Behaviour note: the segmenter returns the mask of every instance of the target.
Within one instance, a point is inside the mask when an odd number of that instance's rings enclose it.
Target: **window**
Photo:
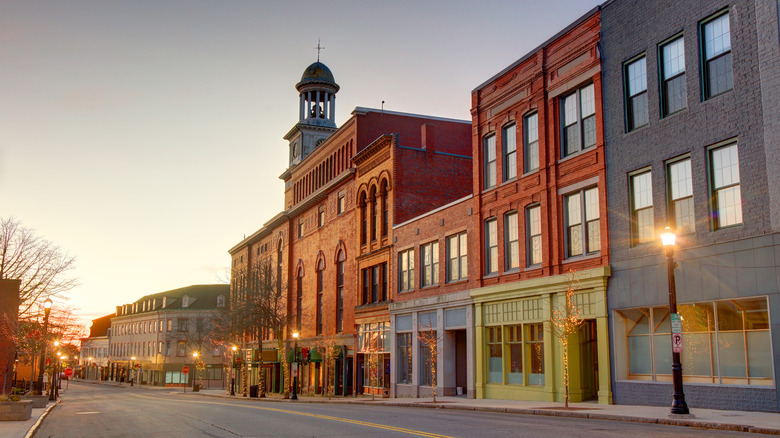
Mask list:
[[[538,129],[538,114],[536,113],[524,117],[524,172],[526,173],[538,170],[539,166],[539,152]]]
[[[411,341],[412,337],[412,333],[399,333],[397,336],[398,370],[398,384],[412,384],[412,345]]]
[[[600,232],[598,188],[590,188],[564,197],[564,206],[566,233],[565,231],[567,257],[579,256],[600,251]]]
[[[505,270],[515,269],[519,268],[519,250],[518,221],[517,212],[509,212],[504,217],[504,237],[505,241],[504,248]]]
[[[538,205],[537,205],[526,208],[526,214],[527,250],[527,266],[532,266],[542,264],[542,246],[541,223],[541,207]]]
[[[165,356],[170,356],[171,352],[171,342],[169,341],[168,340],[165,344]]]
[[[462,280],[467,278],[467,246],[466,233],[464,232],[459,234],[451,236],[447,238],[447,281],[452,282]]]
[[[318,211],[318,227],[323,227],[325,223],[325,205],[320,205]]]
[[[730,39],[730,27],[729,14],[725,13],[702,24],[700,30],[701,45],[703,54],[702,58],[703,64],[702,70],[703,78],[704,99],[707,99],[733,89],[732,67]]]
[[[365,193],[361,193],[361,200],[360,204],[361,208],[361,228],[360,230],[361,244],[364,245],[367,243],[368,229],[368,205]]]
[[[323,324],[323,281],[324,271],[325,265],[323,260],[320,260],[319,265],[317,269],[317,296],[316,309],[317,313],[316,318],[316,334],[318,335],[322,334]]]
[[[299,332],[300,332],[302,325],[302,313],[303,293],[303,289],[302,285],[303,279],[303,270],[299,269],[298,273],[296,295],[296,326]]]
[[[298,225],[298,236],[299,238],[303,236],[304,232],[304,222],[303,218],[299,218]]]
[[[506,181],[516,177],[517,173],[516,142],[516,124],[512,124],[502,129],[503,157],[503,179]]]
[[[496,183],[496,160],[495,135],[491,135],[484,138],[483,142],[484,156],[484,189],[489,189],[495,187]]]
[[[687,95],[686,88],[685,63],[684,38],[680,37],[660,47],[662,85],[661,83],[662,116],[666,116],[672,114],[687,107],[686,99]]]
[[[188,320],[186,319],[180,318],[177,320],[178,324],[178,331],[181,332],[186,332],[188,329]]]
[[[772,364],[768,306],[766,297],[755,297],[709,302],[697,302],[678,305],[678,312],[682,317],[682,330],[684,337],[684,346],[682,354],[683,372],[687,382],[703,383],[774,386]],[[617,363],[617,371],[619,379],[669,381],[672,371],[671,354],[671,330],[669,308],[664,307],[622,309],[615,311],[615,335],[625,339],[628,351]]]
[[[363,304],[374,303],[387,300],[387,263],[383,263],[362,270],[363,286]]]
[[[431,242],[421,246],[422,272],[421,287],[426,287],[438,284],[439,254],[439,247],[438,242]]]
[[[688,158],[668,164],[667,169],[667,176],[671,213],[671,217],[675,229],[678,234],[694,233],[695,229],[695,221],[693,195],[692,185],[691,162],[690,158]]]
[[[377,237],[377,218],[379,215],[379,200],[377,196],[372,195],[371,200],[371,213],[370,222],[371,242],[376,241]]]
[[[710,150],[710,167],[712,194],[711,192],[714,225],[715,229],[741,224],[742,216],[740,178],[738,152],[736,143],[731,145]]]
[[[541,323],[526,325],[527,329],[526,354],[528,358],[528,385],[544,385],[545,381],[544,366],[544,329]]]
[[[642,57],[626,64],[625,69],[626,104],[627,124],[628,132],[637,128],[648,124],[648,101],[646,71],[646,59],[643,55]]]
[[[341,214],[345,212],[345,206],[346,202],[345,193],[344,191],[338,193],[337,208],[337,214]]]
[[[563,132],[562,135],[563,140],[562,151],[563,156],[567,156],[589,147],[596,145],[596,133],[594,84],[590,84],[561,99],[561,116]]]
[[[337,332],[343,332],[344,312],[344,289],[345,259],[344,252],[340,251],[338,256],[337,269],[337,301],[336,305],[337,309],[337,315],[336,326]]]
[[[385,188],[382,192],[382,197],[381,195],[382,203],[382,223],[381,234],[384,238],[388,235],[389,225],[389,205],[388,194]]]
[[[217,297],[217,307],[220,308],[225,306],[225,296],[221,295]]]
[[[507,326],[507,337],[506,341],[508,349],[510,364],[507,376],[507,383],[512,384],[524,384],[523,367],[523,344],[522,325]]]
[[[498,252],[497,229],[497,220],[495,218],[485,221],[485,274],[492,274],[498,272]]]
[[[502,340],[502,327],[486,327],[487,335],[488,363],[488,382],[493,383],[503,383],[503,363]]]
[[[185,346],[185,342],[183,341],[179,341],[177,345],[177,356],[185,356],[186,349]]]
[[[635,245],[654,241],[654,215],[652,193],[652,184],[651,171],[647,170],[630,176],[631,196],[631,242]]]
[[[399,291],[407,291],[412,289],[414,284],[414,249],[399,252]]]
[[[423,338],[418,335],[419,343],[420,362],[419,366],[420,376],[419,386],[433,386],[434,364],[432,356],[431,348],[436,349],[437,340],[435,332],[428,332]]]
[[[167,322],[167,332],[171,332],[172,330],[172,325],[173,321],[172,319],[168,319]]]

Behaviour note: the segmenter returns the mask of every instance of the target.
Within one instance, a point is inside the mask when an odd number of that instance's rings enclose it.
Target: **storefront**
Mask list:
[[[573,302],[580,316],[581,324],[576,334],[568,337],[569,377],[569,395],[572,402],[592,400],[607,404],[611,402],[606,289],[609,266],[575,272],[573,282],[570,275],[558,275],[482,288],[470,292],[475,304],[476,365],[476,398],[519,400],[563,401],[565,392],[563,373],[563,345],[553,320],[554,312],[565,310],[565,292],[571,286],[575,291]]]
[[[357,390],[358,394],[389,395],[390,383],[390,341],[388,336],[390,331],[390,321],[362,324],[358,326]]]

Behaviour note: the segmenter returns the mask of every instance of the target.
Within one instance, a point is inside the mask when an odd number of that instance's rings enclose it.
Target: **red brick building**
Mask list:
[[[2,381],[4,386],[0,389],[0,393],[7,394],[13,386],[16,351],[16,345],[10,335],[15,333],[18,320],[19,294],[20,280],[14,280],[0,279],[0,373],[2,373]]]
[[[234,277],[266,261],[275,267],[279,290],[286,295],[288,311],[293,320],[284,338],[292,345],[292,331],[299,331],[298,347],[310,351],[325,341],[341,346],[335,372],[335,393],[344,395],[363,392],[364,374],[362,370],[363,356],[355,348],[359,332],[379,335],[379,321],[389,326],[387,303],[391,298],[392,280],[388,278],[392,261],[390,226],[397,221],[395,209],[415,205],[420,209],[449,202],[470,190],[471,173],[469,123],[464,122],[356,107],[349,120],[337,128],[334,120],[335,95],[339,88],[325,64],[317,62],[308,67],[296,87],[300,94],[299,122],[284,137],[290,142],[289,167],[279,177],[285,181],[285,210],[270,220],[260,229],[230,249]],[[300,369],[299,392],[323,392],[326,371],[317,354],[311,354]],[[445,178],[452,186],[431,193],[426,187],[426,176]],[[270,334],[264,332],[264,358],[279,362],[271,351],[277,345]],[[275,373],[269,373],[268,389],[278,390],[281,377],[277,365]],[[242,348],[247,352],[258,348],[256,337],[248,336]],[[251,385],[257,381],[257,372],[249,372],[243,380]],[[371,391],[380,392],[384,386],[375,379]],[[437,174],[435,169],[447,165],[447,174]],[[441,144],[441,152],[433,152],[435,145]],[[438,135],[439,143],[433,143],[433,135]]]
[[[535,400],[563,400],[562,346],[552,334],[551,315],[564,304],[563,293],[570,284],[570,271],[578,278],[576,302],[585,324],[569,346],[571,397],[575,401],[595,398],[607,404],[610,400],[606,285],[609,274],[601,79],[599,43],[600,15],[597,7],[534,50],[472,91],[474,163],[475,227],[481,246],[476,271],[480,287],[470,290],[474,303],[476,350],[476,397]]]

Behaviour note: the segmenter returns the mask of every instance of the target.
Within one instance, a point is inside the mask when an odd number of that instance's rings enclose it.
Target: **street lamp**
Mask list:
[[[194,371],[193,378],[193,391],[195,391],[195,388],[197,384],[198,374],[198,359],[199,353],[197,352],[193,352],[192,357],[193,355],[193,365],[195,369]]]
[[[48,297],[44,302],[44,317],[43,338],[44,340],[40,357],[38,382],[36,392],[37,395],[43,395],[43,381],[45,365],[46,347],[46,340],[48,337],[48,322],[51,309],[52,305],[52,300]]]
[[[231,373],[231,386],[230,395],[233,396],[235,395],[235,376],[236,356],[237,346],[232,346],[232,352]]]
[[[90,357],[88,359],[87,371],[85,375],[86,375],[87,379],[91,379],[92,371],[92,363],[93,359],[94,358]]]
[[[134,362],[137,358],[135,356],[131,356],[130,360],[131,360],[128,373],[129,378],[131,387],[134,386]]]
[[[293,390],[291,400],[297,400],[297,385],[298,365],[297,346],[297,342],[299,335],[298,331],[294,331],[292,335],[294,339],[293,362]]]
[[[677,310],[677,303],[674,270],[676,266],[674,259],[674,254],[676,237],[668,225],[661,235],[662,244],[665,251],[667,262],[668,284],[670,312],[670,318],[676,318]],[[673,402],[671,409],[671,414],[678,415],[689,415],[690,413],[686,403],[683,390],[682,371],[680,353],[675,351],[673,346],[672,359],[673,389],[674,387]],[[672,333],[672,337],[681,335],[678,333]],[[672,339],[672,344],[675,344],[674,339]]]

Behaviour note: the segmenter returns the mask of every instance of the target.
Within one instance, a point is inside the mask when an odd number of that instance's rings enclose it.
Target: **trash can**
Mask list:
[[[250,385],[249,390],[249,397],[253,397],[256,398],[258,397],[259,385]]]
[[[200,388],[200,385],[198,384],[194,384],[193,387],[193,392],[199,392]]]

